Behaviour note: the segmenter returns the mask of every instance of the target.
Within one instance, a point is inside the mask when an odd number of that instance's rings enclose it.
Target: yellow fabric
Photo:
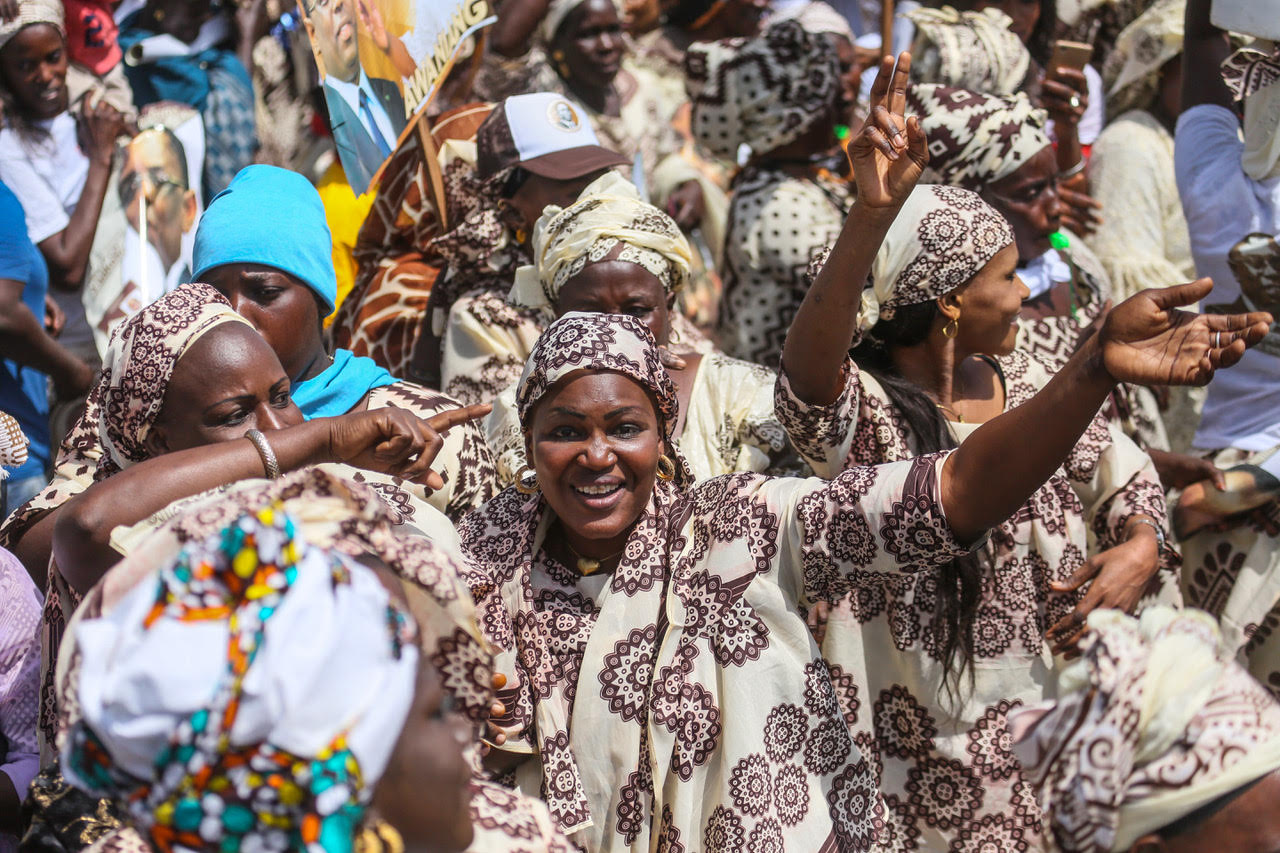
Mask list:
[[[362,23],[358,27],[358,48],[361,64],[369,77],[393,81],[403,89],[402,77],[388,55],[376,46]],[[388,37],[394,39],[400,38],[413,29],[414,17],[412,0],[376,0]]]
[[[340,307],[353,286],[359,268],[353,253],[360,228],[368,214],[376,193],[376,187],[372,185],[365,194],[357,196],[351,188],[340,164],[336,158],[322,177],[317,187],[325,212],[326,220],[333,238],[332,256],[337,282],[336,306]],[[324,325],[328,329],[336,315],[336,311],[325,318]]]

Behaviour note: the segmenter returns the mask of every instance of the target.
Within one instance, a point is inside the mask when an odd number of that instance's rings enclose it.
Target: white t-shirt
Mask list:
[[[1240,162],[1243,147],[1236,115],[1223,107],[1205,104],[1186,110],[1177,121],[1175,140],[1175,176],[1190,236],[1192,254],[1198,275],[1212,277],[1216,286],[1205,302],[1206,306],[1231,305],[1243,296],[1239,285],[1228,264],[1228,253],[1243,238],[1254,231],[1276,235],[1280,196],[1280,178],[1258,183],[1245,175]],[[1252,451],[1266,450],[1280,444],[1280,356],[1267,354],[1262,348],[1280,354],[1280,335],[1275,325],[1263,344],[1246,352],[1238,365],[1218,373],[1210,384],[1194,446],[1207,451],[1231,447]]]
[[[36,123],[50,135],[42,140],[24,137],[12,127],[0,128],[0,178],[14,193],[23,205],[29,234],[32,241],[37,244],[65,229],[85,184],[89,168],[88,158],[79,150],[76,122],[68,111],[52,119]]]
[[[82,193],[89,170],[89,160],[79,147],[76,121],[69,111],[54,118],[36,123],[49,135],[43,138],[31,139],[8,127],[0,129],[0,179],[12,190],[23,206],[30,239],[37,244],[65,229]],[[65,346],[81,356],[93,352],[94,345],[80,293],[50,287],[50,295],[66,315],[66,324],[59,340]]]

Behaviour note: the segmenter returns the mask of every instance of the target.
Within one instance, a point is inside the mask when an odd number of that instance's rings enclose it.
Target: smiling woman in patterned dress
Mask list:
[[[1179,599],[1172,565],[1177,560],[1158,547],[1167,520],[1163,491],[1149,457],[1100,414],[1048,482],[996,530],[984,551],[890,583],[859,584],[830,612],[821,644],[833,673],[866,687],[869,701],[849,710],[857,741],[875,755],[898,844],[930,848],[993,841],[999,849],[1025,850],[1040,842],[1038,812],[1007,749],[1005,715],[1009,708],[1042,699],[1055,653],[1067,648],[1085,614],[1097,606],[1132,610],[1149,593]],[[834,476],[846,468],[896,461],[960,445],[982,424],[1019,405],[1050,380],[1052,369],[1017,349],[1017,320],[1027,289],[1016,275],[1015,233],[1001,215],[970,190],[915,183],[924,162],[909,151],[890,161],[866,135],[850,149],[860,194],[844,234],[868,233],[853,251],[868,252],[884,218],[892,218],[863,287],[868,254],[851,254],[848,236],[819,271],[787,339],[777,401],[778,412],[798,446],[820,476]],[[893,114],[886,73],[872,92],[885,137],[904,125],[900,103]],[[831,299],[859,298],[853,313],[839,314]]]
[[[958,449],[881,466],[852,468],[830,481],[735,474],[694,485],[671,437],[678,415],[677,395],[649,329],[627,315],[566,313],[538,339],[516,395],[532,473],[463,521],[459,533],[473,564],[469,577],[483,631],[497,651],[494,668],[511,676],[497,723],[508,739],[489,756],[494,769],[512,773],[520,789],[543,797],[560,826],[589,851],[692,850],[870,850],[878,843],[884,813],[872,760],[852,742],[844,710],[858,699],[852,679],[833,680],[799,610],[877,575],[888,582],[966,554],[1044,482],[1073,448],[1117,379],[1193,383],[1234,362],[1267,328],[1268,315],[1209,317],[1176,311],[1208,290],[1203,282],[1118,307],[1097,337],[1021,407],[992,419]],[[1028,434],[1039,437],[1015,460],[1006,450]],[[912,148],[923,151],[923,137],[913,124]],[[1220,329],[1225,347],[1209,346]]]

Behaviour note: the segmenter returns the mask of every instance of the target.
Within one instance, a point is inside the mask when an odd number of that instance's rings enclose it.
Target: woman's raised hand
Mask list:
[[[422,484],[433,490],[444,488],[443,479],[429,468],[443,444],[442,433],[453,427],[488,414],[492,406],[483,404],[446,411],[423,420],[403,409],[386,408],[356,412],[328,419],[328,459]]]
[[[916,116],[904,116],[911,57],[905,52],[898,57],[896,66],[891,56],[884,57],[870,94],[870,114],[859,132],[847,148],[858,190],[858,202],[872,207],[888,207],[902,204],[918,182],[929,159],[925,135]]]
[[[1114,381],[1153,385],[1203,385],[1209,382],[1215,370],[1233,365],[1239,361],[1247,348],[1257,343],[1267,334],[1273,318],[1265,312],[1241,314],[1201,314],[1179,310],[1201,300],[1211,292],[1214,283],[1206,277],[1193,282],[1166,288],[1144,290],[1109,311],[1099,335],[1103,366]]]

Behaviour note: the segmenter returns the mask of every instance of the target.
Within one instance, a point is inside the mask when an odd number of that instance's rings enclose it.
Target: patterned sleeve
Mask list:
[[[492,293],[458,299],[451,308],[444,337],[441,379],[444,391],[467,405],[490,402],[506,388],[518,381],[528,354],[542,329],[509,306],[501,297]]]
[[[9,552],[0,550],[0,600],[5,604],[0,609],[0,748],[0,771],[9,777],[21,801],[25,799],[30,783],[39,770],[39,750],[37,740],[37,714],[41,658],[39,633],[42,605],[39,594],[23,567]]]
[[[1151,459],[1116,425],[1100,413],[1073,449],[1063,467],[1084,508],[1095,553],[1121,544],[1125,539],[1125,526],[1137,515],[1147,515],[1160,524],[1171,542],[1164,491]],[[1162,568],[1173,568],[1180,560],[1173,551],[1165,548],[1162,552]]]
[[[780,492],[778,552],[784,574],[788,572],[803,604],[819,600],[835,601],[866,581],[868,574],[910,572],[939,565],[970,552],[978,543],[967,547],[956,541],[942,507],[940,495],[941,468],[949,451],[883,465],[852,467],[829,482],[816,479],[769,481]]]
[[[859,372],[851,360],[846,360],[843,370],[844,378],[843,388],[838,398],[828,405],[813,405],[800,400],[792,390],[785,363],[779,373],[774,388],[774,407],[778,420],[801,455],[812,467],[816,475],[828,479],[833,478],[843,470],[855,437],[862,394]]]
[[[445,484],[444,488],[426,496],[426,502],[444,514],[455,523],[472,510],[486,502],[499,491],[494,464],[484,430],[479,423],[471,421],[454,427],[442,434],[443,443],[433,468],[440,473]],[[446,395],[406,382],[400,382],[377,391],[371,398],[371,404],[408,409],[423,420],[439,413],[461,407],[461,403]]]

